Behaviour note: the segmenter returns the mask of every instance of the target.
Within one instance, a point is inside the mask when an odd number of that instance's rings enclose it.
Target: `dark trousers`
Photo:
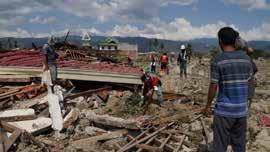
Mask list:
[[[234,152],[245,152],[246,146],[246,141],[247,121],[247,117],[239,118],[230,118],[218,116],[214,115],[214,139],[213,146],[214,152],[226,152],[227,150],[228,145],[232,146]]]
[[[180,75],[182,78],[184,72],[185,77],[187,77],[187,62],[184,61],[180,63]]]

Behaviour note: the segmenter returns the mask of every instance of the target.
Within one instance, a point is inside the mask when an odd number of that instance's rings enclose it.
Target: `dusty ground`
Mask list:
[[[162,76],[163,88],[164,92],[174,93],[187,95],[191,100],[190,105],[195,102],[203,105],[206,101],[209,81],[209,59],[203,59],[200,64],[199,59],[193,59],[191,63],[188,66],[188,78],[180,78],[179,71],[179,67],[175,64],[171,66],[170,75]],[[143,107],[139,107],[140,95],[135,95],[129,91],[111,91],[107,103],[100,104],[99,108],[94,108],[91,106],[81,98],[77,98],[76,101],[78,102],[75,106],[79,111],[88,110],[93,110],[98,114],[106,114],[127,119],[130,118],[139,118],[143,116]],[[270,114],[270,100],[269,95],[261,94],[259,95],[255,95],[253,103],[250,110],[248,135],[250,136],[247,145],[248,151],[255,152],[265,152],[270,151],[270,129],[268,128],[261,127],[258,120],[262,114]],[[51,146],[54,151],[82,151],[71,146],[72,142],[77,139],[84,138],[92,136],[91,128],[88,128],[93,124],[81,113],[77,122],[68,128],[67,131],[61,134],[60,138],[56,138],[54,132],[45,133],[36,137],[39,140]],[[154,121],[169,117],[177,114],[181,115],[189,112],[190,108],[183,105],[177,101],[166,101],[163,107],[159,107],[155,104],[150,104],[146,113],[148,119]],[[260,72],[257,74],[258,82],[258,90],[270,90],[270,60],[256,61]],[[90,151],[115,151],[112,142],[117,142],[121,145],[126,144],[125,139],[121,139],[115,140],[93,145]],[[22,152],[37,152],[41,150],[38,146],[24,142],[19,143],[17,151]],[[184,118],[181,118],[182,126],[187,128],[194,133],[200,132],[201,128],[199,120],[191,124],[186,124]],[[190,140],[198,147],[201,142],[202,135]],[[211,118],[206,122],[210,126],[212,121]],[[94,96],[89,99],[86,100],[96,100]],[[202,106],[198,105],[191,108],[199,108]],[[209,127],[210,131],[211,133],[211,127]]]

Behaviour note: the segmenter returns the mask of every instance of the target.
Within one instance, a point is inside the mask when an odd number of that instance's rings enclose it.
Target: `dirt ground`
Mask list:
[[[126,90],[127,91],[114,90],[110,91],[108,101],[105,103],[101,101],[95,95],[85,99],[81,97],[74,99],[75,105],[72,105],[68,108],[76,108],[80,113],[78,120],[74,124],[69,126],[65,132],[61,133],[60,137],[55,135],[54,131],[49,131],[37,136],[36,139],[50,146],[53,151],[63,151],[72,152],[79,151],[114,152],[116,148],[113,143],[117,142],[120,146],[124,146],[127,142],[126,138],[113,139],[103,143],[96,143],[91,145],[91,149],[78,149],[71,144],[76,140],[93,136],[97,133],[90,127],[94,127],[94,125],[86,116],[87,112],[92,111],[101,115],[106,114],[125,119],[135,119],[143,123],[148,121],[148,122],[160,124],[165,123],[173,117],[177,120],[181,127],[185,128],[192,133],[201,133],[202,128],[199,120],[188,124],[188,120],[192,114],[191,115],[190,111],[202,108],[205,104],[207,99],[207,94],[209,82],[209,72],[210,68],[209,59],[204,58],[200,61],[198,58],[194,58],[188,65],[188,78],[180,78],[179,71],[179,66],[176,64],[170,64],[170,74],[162,76],[161,78],[163,85],[163,92],[185,95],[190,100],[185,104],[180,100],[165,101],[164,106],[160,107],[154,103],[149,105],[145,113],[144,110],[145,106],[140,106],[141,94],[134,94],[133,92]],[[256,94],[251,107],[248,121],[248,140],[247,149],[251,152],[266,152],[270,151],[270,129],[266,127],[262,127],[259,120],[262,115],[270,115],[270,99],[269,94]],[[256,61],[259,71],[257,75],[258,84],[257,90],[270,90],[270,60],[265,60],[261,61]],[[16,151],[20,152],[35,152],[42,151],[40,147],[28,141],[18,143]],[[199,135],[196,137],[188,139],[186,142],[192,142],[191,147],[196,147],[195,149],[191,148],[184,148],[180,151],[201,151],[199,147],[203,140],[203,135]],[[211,130],[212,117],[206,119],[206,123],[212,137],[212,128]],[[113,131],[109,128],[99,127],[102,129],[97,132],[102,132]],[[94,107],[88,103],[90,103],[95,100],[99,103],[98,107]]]

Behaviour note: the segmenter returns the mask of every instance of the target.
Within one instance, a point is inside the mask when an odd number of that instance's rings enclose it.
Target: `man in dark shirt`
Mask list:
[[[185,77],[186,79],[187,77],[187,66],[188,56],[187,51],[185,45],[181,45],[181,51],[178,56],[178,61],[180,65],[180,76],[182,79],[184,73]]]
[[[233,29],[229,27],[223,27],[218,33],[219,43],[221,48],[223,52],[215,57],[212,61],[211,66],[211,81],[208,94],[208,100],[207,105],[204,111],[207,114],[210,110],[211,103],[215,96],[218,87],[218,94],[215,107],[214,118],[214,139],[213,146],[214,152],[227,152],[227,146],[230,144],[235,152],[244,152],[246,145],[247,118],[248,106],[248,82],[252,75],[253,74],[252,65],[249,58],[244,51],[236,51],[236,40],[239,36],[239,33]]]

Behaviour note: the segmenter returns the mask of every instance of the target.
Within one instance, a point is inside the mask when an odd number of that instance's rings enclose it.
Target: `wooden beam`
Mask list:
[[[205,134],[205,139],[207,145],[208,143],[210,138],[210,134],[206,126],[205,122],[203,118],[200,118],[201,123]]]
[[[125,148],[120,149],[118,152],[122,152],[126,151],[130,149],[138,144],[139,144],[151,138],[160,132],[173,125],[175,123],[173,122],[161,128],[147,136],[141,139],[130,145]]]
[[[144,149],[150,152],[162,152],[162,150],[160,148],[151,146],[146,144],[140,144],[136,145],[137,148]]]
[[[154,141],[154,140],[156,138],[157,135],[155,135],[154,137],[151,138],[144,144],[147,145],[150,144],[152,141]],[[142,150],[145,149],[144,147],[137,147],[140,148],[136,152],[141,152]],[[160,149],[156,149],[156,150],[160,150]],[[147,150],[147,149],[146,149]]]
[[[174,152],[179,152],[180,151],[186,136],[187,135],[184,135],[179,144],[175,150]]]
[[[150,129],[150,128],[144,131],[134,138],[131,136],[128,137],[131,138],[131,141],[123,147],[121,148],[125,148],[136,141],[142,137],[146,135],[146,134]]]
[[[162,151],[165,145],[166,143],[167,145],[167,143],[170,139],[172,135],[170,133],[168,136],[160,146],[161,147],[159,147]]]
[[[21,134],[21,130],[15,130],[4,144],[5,150],[7,152],[9,149],[14,143]]]

